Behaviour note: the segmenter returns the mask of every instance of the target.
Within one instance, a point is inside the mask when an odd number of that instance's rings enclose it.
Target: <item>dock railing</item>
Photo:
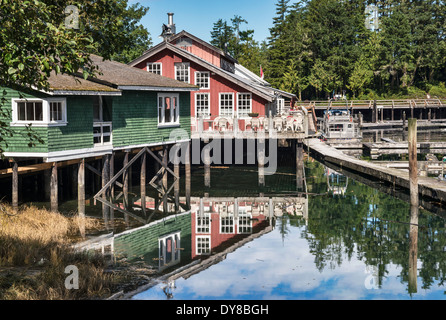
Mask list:
[[[308,114],[305,112],[291,110],[281,115],[276,115],[252,117],[245,117],[239,118],[231,116],[221,116],[191,117],[191,126],[192,134],[196,136],[200,136],[216,134],[225,135],[230,135],[234,137],[244,137],[254,134],[263,134],[268,135],[272,133],[292,137],[296,135],[308,135]]]
[[[378,107],[388,109],[419,108],[423,108],[446,107],[446,99],[442,99],[435,97],[434,98],[424,99],[399,99],[377,100],[336,100],[314,101],[304,101],[298,102],[298,104],[307,108],[312,108],[320,110],[322,109],[326,109],[330,107],[335,108],[339,108],[344,107],[352,109],[372,109],[375,105]]]

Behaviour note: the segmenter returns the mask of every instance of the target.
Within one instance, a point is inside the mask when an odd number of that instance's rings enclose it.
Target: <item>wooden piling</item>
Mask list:
[[[261,187],[265,186],[264,166],[264,164],[265,153],[264,149],[260,149],[258,153],[258,183]]]
[[[85,217],[85,159],[81,159],[78,165],[78,213],[80,217]]]
[[[13,163],[12,178],[12,203],[13,211],[16,212],[18,211],[18,195],[19,183],[18,168],[18,164],[14,159]]]
[[[107,184],[110,179],[110,170],[109,166],[110,160],[110,156],[108,155],[104,155],[102,159],[102,173],[101,171],[102,188]],[[106,226],[108,226],[109,214],[109,206],[104,203],[102,203],[102,212],[103,216]],[[104,200],[107,200],[107,195],[110,193],[107,191],[108,192],[104,192],[103,197]]]
[[[179,208],[179,200],[180,182],[180,178],[179,180],[180,174],[180,168],[179,163],[175,163],[174,166],[174,174],[178,177],[175,181],[174,185],[174,189],[175,207],[175,211],[178,212]]]
[[[163,189],[165,193],[166,193],[168,189],[168,171],[165,169],[163,169],[163,179],[162,177]],[[168,164],[168,148],[169,147],[165,146],[163,148],[163,156],[162,161],[164,166],[167,166]],[[168,212],[168,208],[167,197],[164,197],[163,206],[163,212],[166,213]]]
[[[410,231],[409,236],[410,240],[409,251],[409,270],[408,274],[409,278],[409,293],[417,293],[417,260],[418,238],[418,217],[419,211],[417,206],[410,206]]]
[[[417,155],[417,119],[411,118],[408,122],[408,143],[409,165],[410,192],[410,205],[418,207],[419,202],[418,197],[418,178]]]
[[[204,184],[206,187],[210,187],[211,180],[210,171],[210,152],[209,148],[206,148],[204,151],[204,160],[203,158],[204,166]]]
[[[51,194],[50,199],[51,197],[50,203],[51,201],[51,211],[53,212],[57,212],[58,210],[58,171],[57,162],[54,162],[52,166],[51,173],[51,180],[50,184]]]
[[[141,200],[141,204],[142,210],[145,215],[146,211],[146,163],[146,158],[147,152],[145,152],[141,157],[140,179],[140,188]]]
[[[302,141],[296,141],[296,187],[300,190],[303,186],[303,172],[304,168],[303,157],[303,145]]]
[[[187,208],[191,207],[190,201],[191,193],[191,154],[190,156],[191,148],[191,142],[189,142],[188,145],[186,153],[185,166],[185,190],[186,204]]]
[[[124,204],[124,208],[127,209],[129,204],[128,194],[129,190],[129,171],[128,169],[123,172],[123,186]],[[124,167],[126,167],[128,165],[129,159],[129,153],[127,150],[124,155],[123,166]]]

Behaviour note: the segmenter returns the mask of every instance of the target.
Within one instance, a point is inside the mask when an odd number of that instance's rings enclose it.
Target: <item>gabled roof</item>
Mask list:
[[[91,59],[94,65],[98,65],[98,71],[95,77],[89,77],[85,80],[80,72],[73,75],[51,73],[48,80],[49,84],[49,91],[43,91],[51,95],[91,95],[95,94],[108,95],[120,95],[122,90],[139,90],[162,91],[191,91],[198,90],[197,86],[158,75],[120,63],[115,61],[105,60],[101,57],[96,55],[90,55]]]
[[[210,49],[211,50],[216,52],[230,61],[234,63],[238,63],[238,61],[228,54],[219,48],[212,45],[183,30],[179,33],[176,34],[169,38],[167,42],[164,41],[151,48],[147,50],[139,57],[127,64],[133,67],[139,63],[143,61],[154,54],[154,52],[158,52],[165,47],[164,44],[168,43],[173,44],[171,43],[183,37],[187,37]]]
[[[232,73],[216,66],[209,62],[187,51],[168,42],[163,42],[149,50],[142,56],[129,64],[133,66],[165,49],[167,49],[205,68],[247,90],[270,102],[271,102],[276,98],[278,93],[289,98],[297,97],[293,94],[281,91],[271,87],[266,81],[254,81],[251,74],[251,78],[236,73]]]
[[[168,42],[172,42],[180,38],[185,37],[189,38],[206,47],[218,53],[222,56],[226,58],[230,61],[234,63],[238,63],[238,61],[226,52],[219,48],[214,46],[211,44],[191,34],[184,30],[182,30],[182,31],[176,34],[169,38]]]
[[[189,91],[198,90],[197,86],[193,85],[149,72],[131,67],[130,66],[119,62],[106,60],[99,56],[91,55],[92,62],[99,67],[98,74],[93,78],[89,78],[89,80],[107,85],[124,90],[148,90],[169,91],[173,90],[178,91]]]

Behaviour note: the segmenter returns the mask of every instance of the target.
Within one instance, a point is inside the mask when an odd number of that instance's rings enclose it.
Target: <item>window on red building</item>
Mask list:
[[[224,116],[233,117],[234,105],[234,94],[232,93],[220,93],[219,106],[219,114],[220,116]]]
[[[179,81],[182,81],[188,83],[190,82],[190,64],[186,62],[182,62],[180,63],[175,63],[175,79]]]

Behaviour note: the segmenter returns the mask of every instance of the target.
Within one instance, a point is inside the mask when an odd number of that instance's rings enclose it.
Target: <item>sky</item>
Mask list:
[[[269,35],[269,30],[272,26],[272,22],[275,15],[276,0],[226,0],[222,1],[188,0],[128,0],[129,5],[139,2],[142,5],[150,8],[148,12],[141,22],[150,33],[154,45],[158,44],[161,40],[160,36],[162,29],[162,23],[167,24],[167,13],[171,12],[174,13],[173,18],[177,33],[184,30],[209,43],[211,39],[210,33],[212,30],[214,23],[221,19],[226,20],[229,24],[231,19],[236,15],[240,16],[248,22],[248,24],[242,24],[239,30],[254,29],[254,39],[259,42],[265,40]]]

